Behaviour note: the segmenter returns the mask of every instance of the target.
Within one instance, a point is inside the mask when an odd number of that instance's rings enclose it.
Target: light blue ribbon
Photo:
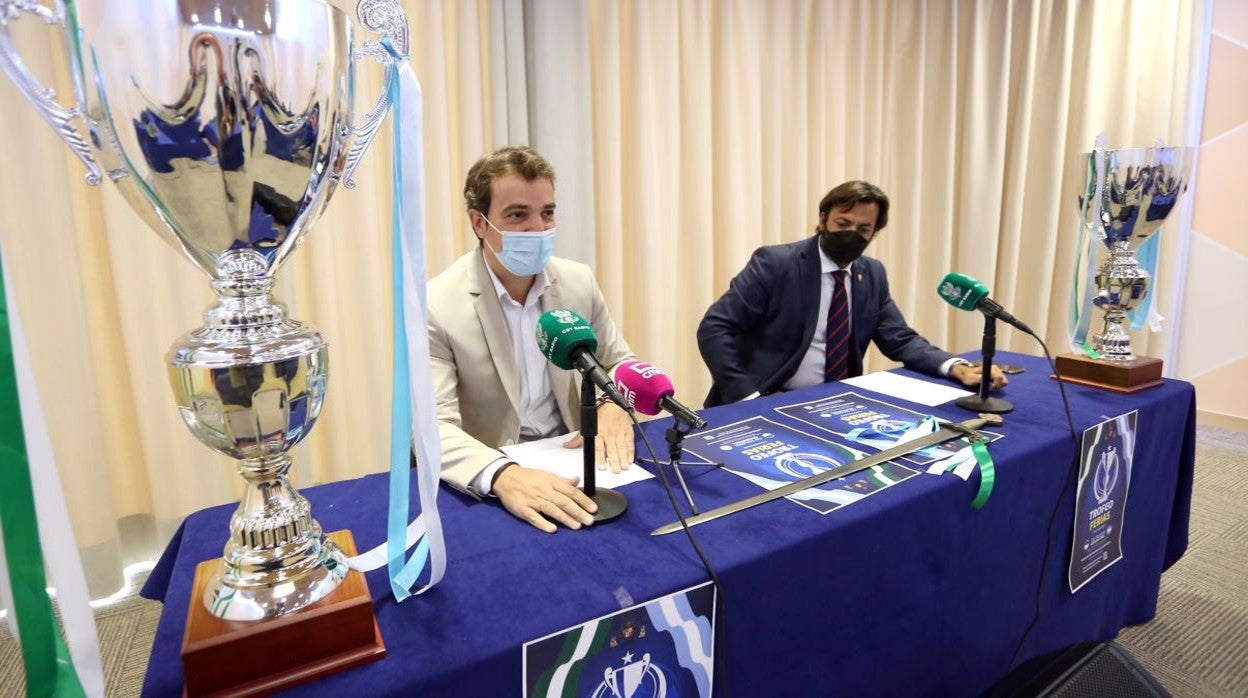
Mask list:
[[[421,248],[413,253],[423,252],[423,235],[414,240],[406,226],[419,225],[419,212],[405,211],[405,205],[420,205],[417,201],[405,202],[404,156],[402,130],[405,125],[401,72],[407,57],[401,56],[387,37],[380,42],[394,59],[387,67],[387,94],[392,110],[392,220],[393,362],[389,509],[387,525],[387,569],[392,592],[398,602],[412,595],[410,590],[425,569],[431,554],[431,542],[438,547],[437,554],[443,561],[445,557],[436,507],[422,512],[427,527],[410,559],[405,562],[407,522],[410,509],[410,458],[413,451],[413,409],[407,321],[405,309],[409,299],[405,297],[404,285],[408,272],[404,265],[404,240]],[[408,263],[421,265],[420,283],[416,284],[417,301],[424,309],[423,254]],[[422,461],[418,466],[427,471],[438,464]],[[440,576],[440,566],[435,566],[430,585]],[[430,498],[436,498],[436,475],[432,485],[435,489]],[[422,457],[428,455],[427,449],[417,449]]]
[[[387,37],[381,41],[395,59],[387,68],[388,99],[394,112],[391,116],[394,131],[392,167],[392,281],[393,365],[389,509],[387,532],[388,558],[387,568],[394,597],[400,601],[409,596],[410,585],[404,585],[399,580],[405,577],[405,534],[410,502],[411,406],[407,338],[405,333],[402,243],[402,147],[399,131],[401,116],[398,68],[401,58]],[[413,557],[423,570],[424,558],[418,555]]]
[[[1156,276],[1160,235],[1162,231],[1158,230],[1139,247],[1136,253],[1138,263],[1147,272],[1150,284],[1145,294],[1136,307],[1129,312],[1132,330],[1138,330],[1142,329],[1149,315]]]

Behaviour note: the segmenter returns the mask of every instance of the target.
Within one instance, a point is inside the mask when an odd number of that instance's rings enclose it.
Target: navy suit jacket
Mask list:
[[[766,246],[757,249],[744,269],[731,282],[728,291],[709,307],[699,326],[697,335],[700,352],[711,373],[714,384],[704,404],[708,407],[737,401],[757,391],[763,395],[776,391],[794,375],[816,332],[825,332],[826,319],[818,317],[821,289],[821,260],[817,235],[795,243]],[[940,365],[954,356],[933,346],[909,326],[891,298],[884,266],[876,259],[863,256],[852,264],[852,321],[849,366],[849,376],[862,375],[862,357],[871,341],[889,358],[922,373],[939,374]]]

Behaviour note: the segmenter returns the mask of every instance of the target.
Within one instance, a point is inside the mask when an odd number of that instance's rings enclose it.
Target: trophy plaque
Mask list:
[[[1162,385],[1162,359],[1136,356],[1132,351],[1130,337],[1124,325],[1133,309],[1144,308],[1151,283],[1150,273],[1137,261],[1136,252],[1157,233],[1186,189],[1193,157],[1192,148],[1159,147],[1093,151],[1083,156],[1088,178],[1080,202],[1087,232],[1102,242],[1109,252],[1095,274],[1092,305],[1104,311],[1102,330],[1089,339],[1100,359],[1084,353],[1067,353],[1056,356],[1056,372],[1062,380],[1125,393]]]
[[[271,295],[274,275],[322,213],[339,183],[352,187],[351,175],[390,106],[385,90],[357,125],[352,119],[355,62],[371,59],[388,66],[396,58],[379,40],[360,40],[359,27],[389,40],[399,56],[408,53],[406,19],[396,0],[359,0],[357,21],[325,0],[0,0],[0,66],[88,169],[89,185],[112,179],[132,207],[167,242],[210,278],[218,302],[204,313],[204,325],[175,342],[165,357],[177,407],[187,427],[207,446],[232,458],[247,485],[231,523],[223,558],[205,563],[197,571],[183,651],[187,693],[270,691],[384,655],[365,579],[346,565],[353,548],[349,532],[325,535],[306,501],[288,482],[289,450],[309,433],[323,406],[328,370],[326,342],[318,331],[289,317]],[[12,42],[10,25],[31,18],[61,27],[75,102],[66,108],[28,72]]]

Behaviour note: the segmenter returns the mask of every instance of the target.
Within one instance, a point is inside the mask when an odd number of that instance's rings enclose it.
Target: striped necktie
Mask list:
[[[833,289],[827,317],[826,332],[824,382],[840,381],[848,376],[849,339],[850,335],[848,301],[844,283],[847,271],[839,269],[832,272],[833,278]]]

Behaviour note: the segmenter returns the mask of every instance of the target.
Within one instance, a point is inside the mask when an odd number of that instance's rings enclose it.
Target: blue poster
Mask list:
[[[1072,549],[1067,581],[1072,593],[1122,558],[1122,534],[1133,459],[1134,441],[1138,410],[1099,423],[1085,431],[1082,440]]]
[[[904,442],[938,430],[933,417],[850,392],[846,392],[831,397],[775,408],[779,413],[836,435],[850,444],[880,451],[892,448]],[[918,465],[926,465],[949,457],[970,446],[966,439],[956,439],[921,449],[903,458]],[[989,443],[1001,438],[1000,434],[981,432],[988,436]]]
[[[791,428],[763,417],[752,417],[742,421],[688,435],[684,443],[685,451],[706,461],[722,463],[727,470],[769,491],[848,464],[864,457],[864,453]],[[889,461],[843,478],[812,487],[787,497],[795,502],[820,513],[825,514],[917,474],[914,470]]]
[[[708,582],[646,603],[628,608],[525,644],[523,650],[523,697],[528,698],[707,698],[711,696],[714,660],[714,627],[715,587]]]

